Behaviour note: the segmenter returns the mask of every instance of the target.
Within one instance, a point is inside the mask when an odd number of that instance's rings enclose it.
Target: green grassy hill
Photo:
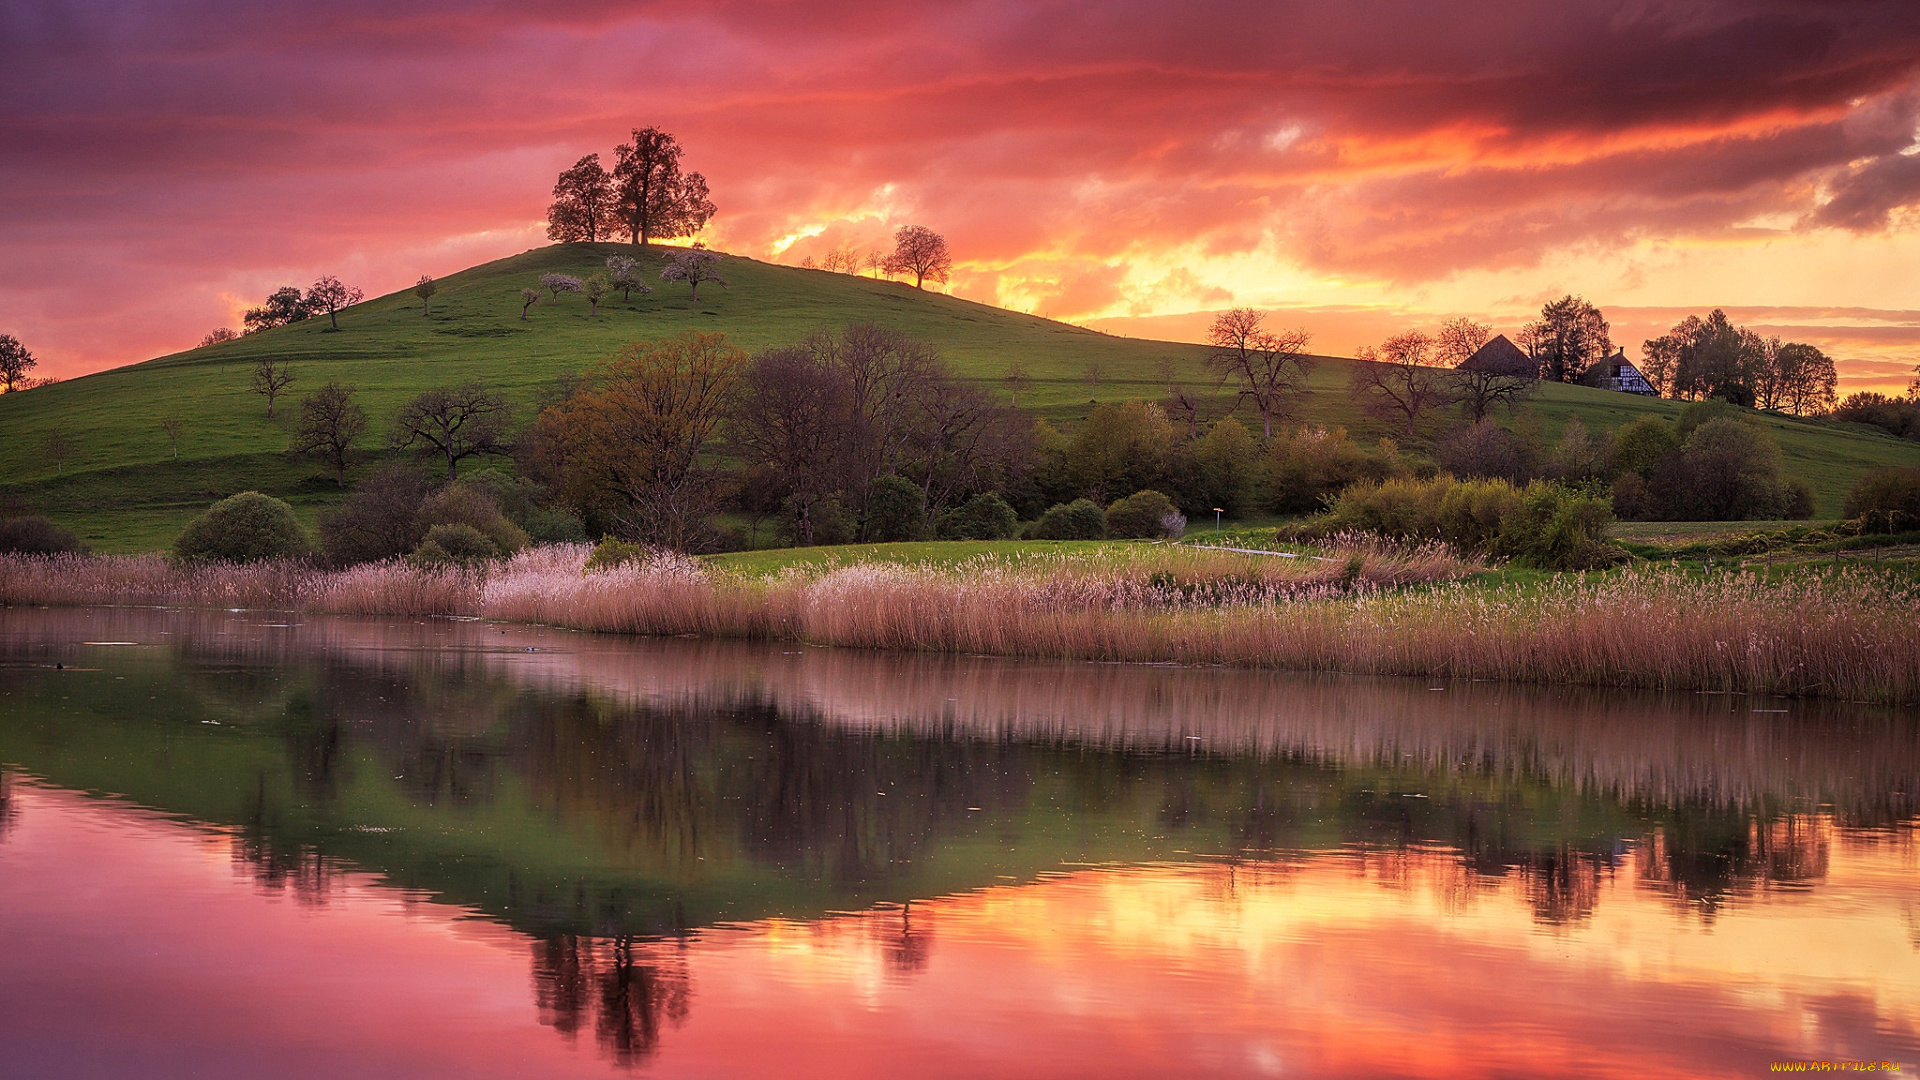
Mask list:
[[[641,278],[656,285],[652,296],[603,303],[596,317],[578,294],[535,306],[522,321],[519,292],[554,270],[586,277],[630,245],[567,244],[538,249],[442,278],[429,315],[409,291],[372,299],[341,314],[337,333],[322,318],[0,398],[0,497],[23,501],[78,530],[100,551],[164,548],[188,519],[217,497],[252,488],[288,498],[307,515],[337,495],[315,466],[290,462],[283,453],[298,397],[331,379],[357,386],[372,421],[367,446],[380,445],[387,420],[405,399],[425,387],[479,378],[507,389],[527,416],[543,388],[633,342],[695,329],[724,332],[749,350],[794,341],[821,327],[871,319],[933,343],[965,373],[995,385],[1015,365],[1033,379],[1018,403],[1062,424],[1083,418],[1091,402],[1161,397],[1165,361],[1188,388],[1212,388],[1200,346],[1117,337],[888,282],[728,257],[726,291],[708,284],[696,303],[684,287],[656,281],[667,251],[641,253]],[[1920,445],[1820,421],[1766,420],[1787,455],[1787,471],[1813,484],[1822,513],[1837,513],[1846,489],[1875,464],[1920,464]],[[1610,429],[1645,413],[1677,414],[1680,405],[1580,387],[1552,385],[1533,404],[1549,434],[1575,416],[1595,430]],[[1330,359],[1316,369],[1304,418],[1371,440],[1389,429],[1358,414],[1344,393],[1349,361]],[[298,380],[269,421],[263,398],[248,392],[252,364],[263,355],[290,361]],[[53,429],[64,429],[74,451],[58,464],[44,450]],[[185,421],[177,462],[160,422],[170,415]]]

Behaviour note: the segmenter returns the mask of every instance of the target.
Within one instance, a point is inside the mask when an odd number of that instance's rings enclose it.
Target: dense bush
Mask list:
[[[1537,481],[1522,488],[1502,479],[1458,479],[1442,476],[1427,480],[1401,479],[1353,485],[1334,500],[1328,512],[1312,526],[1321,535],[1352,531],[1370,533],[1401,540],[1438,540],[1461,550],[1520,561],[1540,568],[1575,569],[1603,564],[1613,557],[1606,537],[1614,516],[1606,500],[1557,483]]]
[[[1673,466],[1656,472],[1649,482],[1664,517],[1675,520],[1724,521],[1779,518],[1788,509],[1789,493],[1780,473],[1781,453],[1771,436],[1759,426],[1730,416],[1708,418],[1686,435]]]
[[[1462,478],[1477,477],[1503,479],[1519,484],[1535,474],[1539,451],[1530,438],[1509,430],[1488,417],[1473,424],[1460,426],[1447,433],[1435,444],[1434,455],[1441,468]]]
[[[500,547],[490,538],[471,525],[456,523],[433,525],[411,557],[416,564],[429,566],[446,565],[470,565],[497,557],[502,553]]]
[[[1116,501],[1105,511],[1105,526],[1108,536],[1124,539],[1152,539],[1181,535],[1186,522],[1165,494],[1148,489]]]
[[[868,542],[880,543],[919,540],[925,537],[926,504],[924,491],[921,487],[899,476],[883,476],[871,486],[863,538]],[[824,543],[833,541],[820,539]]]
[[[581,518],[570,510],[541,502],[541,488],[531,482],[495,469],[480,469],[469,473],[462,479],[462,483],[490,497],[504,515],[528,534],[530,540],[540,543],[558,543],[584,540],[587,534]]]
[[[1215,422],[1205,437],[1199,440],[1194,449],[1198,486],[1199,504],[1191,508],[1197,511],[1216,507],[1235,515],[1248,504],[1252,491],[1259,448],[1251,433],[1230,415]]]
[[[174,552],[179,558],[192,561],[246,562],[304,556],[312,550],[311,542],[287,503],[257,492],[242,492],[217,503],[187,526],[175,543]]]
[[[71,530],[55,525],[46,518],[38,516],[0,517],[0,553],[17,554],[53,554],[81,552],[86,548]]]
[[[317,525],[320,547],[328,561],[338,567],[399,557],[412,551],[424,539],[428,526],[420,518],[420,507],[432,490],[431,482],[419,471],[406,465],[387,465],[360,483],[339,506],[320,513]]]
[[[1658,417],[1646,416],[1635,420],[1615,431],[1609,449],[1607,468],[1609,475],[1619,477],[1631,473],[1644,480],[1678,453],[1679,441],[1670,425]]]
[[[1166,483],[1176,438],[1175,428],[1159,404],[1132,401],[1120,404],[1100,404],[1094,408],[1086,420],[1073,431],[1064,448],[1065,479],[1071,490],[1101,500]]]
[[[936,532],[941,539],[960,540],[999,540],[1013,536],[1018,526],[1017,515],[1013,508],[997,494],[985,493],[974,497],[961,506],[948,511],[942,515]]]
[[[1844,517],[1859,521],[1867,531],[1891,533],[1920,529],[1920,467],[1881,467],[1870,470],[1850,491],[1845,502]]]
[[[1875,392],[1860,392],[1851,395],[1829,414],[1833,419],[1870,425],[1889,434],[1920,441],[1920,397],[1894,398]]]
[[[1054,505],[1030,528],[1029,534],[1033,539],[1056,540],[1095,540],[1104,538],[1106,531],[1105,513],[1097,504],[1085,499],[1078,499],[1071,503]]]
[[[593,549],[583,568],[585,572],[610,569],[626,563],[644,561],[657,550],[645,544],[624,541],[608,537],[601,540]]]
[[[1279,513],[1307,513],[1323,509],[1326,499],[1359,480],[1381,480],[1403,471],[1396,446],[1384,438],[1373,454],[1351,441],[1344,429],[1300,428],[1284,432],[1273,440],[1261,465],[1269,509]]]
[[[488,493],[458,481],[444,488],[427,498],[420,506],[419,520],[428,527],[427,538],[431,539],[433,526],[466,526],[488,540],[493,546],[495,554],[511,554],[531,543],[527,533],[505,515]]]

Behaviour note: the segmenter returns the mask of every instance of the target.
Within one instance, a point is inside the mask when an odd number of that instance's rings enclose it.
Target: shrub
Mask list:
[[[1105,513],[1097,504],[1085,499],[1078,499],[1070,503],[1052,505],[1030,531],[1031,538],[1049,540],[1094,540],[1104,538],[1106,533]]]
[[[1489,417],[1471,425],[1458,426],[1441,438],[1435,446],[1435,456],[1441,467],[1462,478],[1479,477],[1504,479],[1517,483],[1525,481],[1534,471],[1535,449],[1528,440],[1504,428]]]
[[[1920,467],[1879,467],[1871,470],[1849,491],[1843,511],[1845,517],[1860,522],[1866,531],[1894,533],[1920,528]]]
[[[1645,479],[1638,472],[1628,471],[1620,474],[1613,482],[1610,495],[1614,513],[1620,520],[1637,521],[1650,521],[1658,519],[1658,510],[1652,493]]]
[[[1920,440],[1920,400],[1912,397],[1901,399],[1870,391],[1852,394],[1829,414],[1833,419],[1870,425],[1892,435]]]
[[[919,486],[899,476],[884,476],[874,482],[870,491],[864,538],[869,542],[897,542],[923,539],[925,532],[926,505],[924,493]],[[816,539],[820,528],[816,523]]]
[[[1277,513],[1309,513],[1322,509],[1326,499],[1361,479],[1384,479],[1384,466],[1348,438],[1344,429],[1301,428],[1286,432],[1274,440],[1262,465],[1268,506]]]
[[[432,490],[430,481],[418,471],[405,465],[387,465],[360,483],[340,506],[324,511],[318,519],[319,546],[330,563],[340,567],[398,557],[411,552],[424,539],[428,526],[420,517],[421,505]]]
[[[451,565],[470,565],[498,557],[503,553],[493,540],[471,525],[455,523],[433,525],[411,557],[413,562],[422,566]]]
[[[177,557],[190,561],[222,561],[239,563],[304,556],[312,550],[311,541],[286,502],[255,492],[242,492],[219,502],[188,524],[173,546]]]
[[[491,496],[477,488],[459,481],[444,488],[427,499],[420,507],[419,520],[428,527],[429,536],[434,525],[466,526],[489,540],[498,554],[511,554],[531,543],[528,534],[504,515]]]
[[[1786,510],[1787,491],[1780,475],[1781,453],[1771,436],[1758,426],[1730,416],[1715,416],[1697,425],[1683,440],[1677,468],[1656,473],[1654,487],[1667,515],[1675,519],[1723,521],[1774,518]]]
[[[1323,536],[1347,531],[1371,533],[1400,541],[1441,541],[1460,550],[1513,559],[1544,569],[1577,569],[1598,565],[1612,559],[1606,533],[1615,517],[1606,499],[1556,483],[1536,481],[1523,489],[1504,479],[1458,479],[1443,475],[1429,480],[1400,479],[1354,485],[1341,494],[1312,529]]]
[[[1623,426],[1614,433],[1607,462],[1607,474],[1618,477],[1631,472],[1644,480],[1658,469],[1669,465],[1679,449],[1679,442],[1669,424],[1657,417],[1645,416]]]
[[[656,549],[644,544],[628,542],[608,537],[601,540],[593,549],[584,565],[583,572],[611,569],[623,564],[643,562],[652,557]]]
[[[0,553],[15,554],[52,554],[85,552],[86,548],[71,530],[55,525],[46,518],[38,516],[0,518]]]
[[[1810,484],[1803,479],[1795,477],[1788,480],[1786,484],[1783,517],[1790,520],[1808,520],[1815,517],[1817,509],[1815,495]]]
[[[587,533],[582,519],[571,511],[561,507],[534,506],[524,511],[517,522],[528,535],[531,542],[545,544],[580,542],[586,539]]]
[[[996,493],[984,493],[969,500],[964,504],[941,515],[936,534],[943,539],[978,540],[996,540],[1011,537],[1019,524],[1017,514],[1009,504]]]
[[[1685,443],[1696,429],[1713,420],[1727,420],[1750,423],[1753,419],[1750,413],[1722,398],[1710,398],[1690,403],[1684,407],[1676,423],[1674,433],[1677,441]]]
[[[1106,510],[1104,520],[1107,534],[1115,538],[1132,539],[1158,538],[1179,533],[1169,526],[1177,518],[1179,531],[1184,529],[1185,521],[1165,494],[1149,489],[1116,501]]]

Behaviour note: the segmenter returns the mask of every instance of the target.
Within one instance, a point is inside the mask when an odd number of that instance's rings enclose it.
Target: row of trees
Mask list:
[[[1809,416],[1828,411],[1835,406],[1837,377],[1833,361],[1815,346],[1767,337],[1733,324],[1723,311],[1716,309],[1704,317],[1689,316],[1664,335],[1644,343],[1644,358],[1639,367],[1650,383],[1664,396],[1685,400],[1723,399],[1737,405]]]
[[[344,284],[339,278],[329,275],[320,277],[305,293],[293,286],[283,286],[268,296],[260,306],[247,310],[243,317],[244,333],[249,334],[306,320],[324,314],[328,316],[332,329],[338,330],[337,317],[339,310],[361,302],[365,295],[360,288]],[[236,339],[242,335],[222,326],[207,334],[201,341],[202,347]],[[423,303],[432,293],[432,278],[422,277],[420,286]]]
[[[908,225],[895,230],[893,251],[889,252],[874,250],[863,251],[850,247],[832,250],[818,260],[809,255],[799,263],[803,269],[821,269],[853,275],[864,271],[874,276],[913,276],[916,288],[923,288],[927,279],[945,284],[950,278],[952,267],[951,253],[944,236],[922,225]]]
[[[597,241],[626,233],[631,244],[646,245],[654,240],[691,236],[699,232],[717,211],[702,173],[681,171],[682,149],[673,135],[654,127],[633,130],[631,141],[616,147],[613,171],[605,170],[598,153],[585,156],[558,176],[548,212],[548,238],[558,242]]]

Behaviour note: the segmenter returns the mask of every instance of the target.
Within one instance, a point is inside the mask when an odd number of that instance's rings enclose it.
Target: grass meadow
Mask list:
[[[445,276],[427,314],[410,291],[374,298],[342,313],[337,333],[317,319],[0,398],[0,498],[28,505],[75,530],[99,552],[160,551],[194,513],[239,490],[258,490],[288,500],[308,518],[340,495],[317,466],[289,461],[284,454],[299,396],[333,379],[356,386],[370,417],[361,475],[378,460],[387,421],[407,398],[427,387],[478,378],[503,388],[526,420],[554,380],[605,359],[626,343],[695,330],[723,331],[748,350],[800,339],[816,329],[864,319],[892,325],[936,345],[961,372],[1006,394],[1001,378],[1016,366],[1032,379],[1017,404],[1060,425],[1079,422],[1096,402],[1162,398],[1167,389],[1166,366],[1175,381],[1206,396],[1211,415],[1232,409],[1232,396],[1216,392],[1197,345],[1115,337],[892,282],[729,257],[724,266],[730,289],[708,288],[696,304],[682,288],[655,281],[666,249],[640,253],[642,275],[657,288],[650,296],[604,302],[596,316],[577,294],[535,306],[522,321],[519,291],[550,271],[589,275],[611,254],[636,251],[621,243],[553,245]],[[1850,485],[1878,463],[1920,465],[1920,445],[1828,421],[1761,417],[1783,449],[1786,473],[1813,485],[1820,515],[1836,515]],[[1575,417],[1594,430],[1610,429],[1643,415],[1677,416],[1681,404],[1575,386],[1545,385],[1531,406],[1549,438]],[[1400,432],[1360,413],[1344,392],[1351,361],[1328,357],[1315,369],[1300,420],[1349,429],[1362,443]],[[269,421],[263,399],[248,390],[251,367],[263,355],[290,362],[298,379]],[[74,444],[71,458],[57,464],[44,453],[45,436],[61,427]],[[169,415],[185,421],[177,460],[160,422]]]

